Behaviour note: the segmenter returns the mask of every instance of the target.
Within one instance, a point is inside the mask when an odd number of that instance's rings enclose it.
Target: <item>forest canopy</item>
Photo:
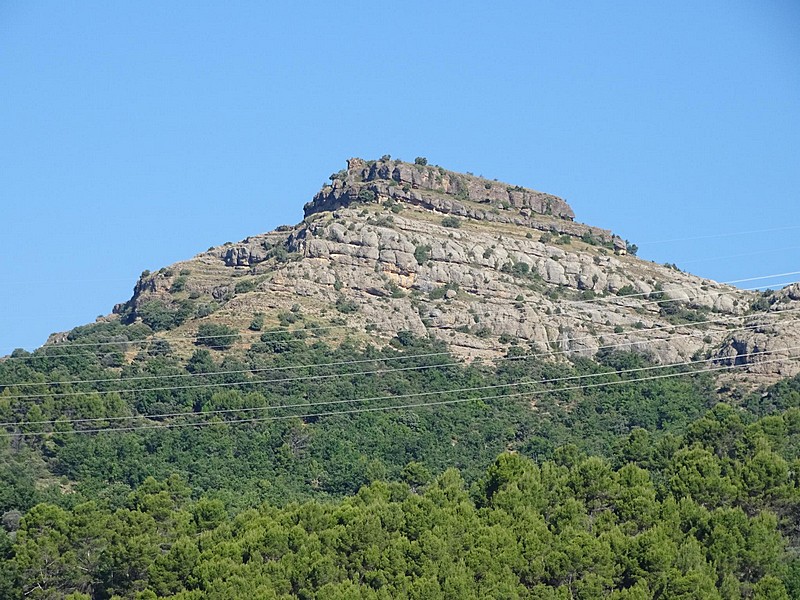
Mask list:
[[[294,333],[264,336],[244,357],[215,356],[213,349],[197,348],[188,360],[182,360],[164,343],[145,346],[130,365],[109,367],[107,353],[73,351],[69,355],[0,363],[0,418],[5,424],[1,453],[0,596],[11,598],[479,598],[791,598],[800,595],[797,522],[800,455],[800,379],[785,380],[768,391],[721,403],[711,376],[679,367],[657,368],[639,355],[610,351],[595,361],[543,362],[514,346],[495,366],[459,363],[438,343],[406,336],[385,348],[331,345]]]

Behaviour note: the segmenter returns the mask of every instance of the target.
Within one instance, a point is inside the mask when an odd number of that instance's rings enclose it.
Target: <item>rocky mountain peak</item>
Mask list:
[[[190,341],[203,324],[223,325],[242,335],[231,352],[248,352],[262,327],[327,331],[342,327],[336,338],[350,337],[371,342],[408,334],[442,340],[459,356],[493,360],[513,346],[557,360],[572,356],[590,357],[609,348],[640,351],[665,364],[705,357],[726,364],[747,365],[749,374],[773,377],[796,373],[798,362],[783,363],[772,360],[778,351],[793,357],[800,327],[790,316],[800,299],[796,286],[771,294],[747,292],[625,254],[625,242],[609,231],[576,222],[568,204],[557,196],[428,165],[421,158],[414,164],[383,158],[372,162],[353,157],[305,207],[304,221],[211,249],[189,260],[142,276],[130,300],[114,309],[122,323],[147,325],[154,333],[177,329]]]
[[[392,203],[408,204],[440,213],[482,221],[512,224],[516,226],[576,237],[592,238],[623,252],[626,244],[620,237],[607,230],[574,222],[575,214],[566,201],[558,196],[469,174],[457,173],[428,163],[420,157],[413,164],[384,157],[378,160],[348,159],[346,168],[330,176],[331,184],[324,186],[304,208],[306,217],[322,212],[327,212],[353,205]]]
[[[485,209],[512,210],[526,217],[534,214],[552,216],[559,219],[573,220],[575,215],[565,200],[553,195],[468,174],[455,173],[438,166],[428,165],[426,159],[419,159],[413,164],[385,157],[379,160],[367,161],[354,157],[347,161],[347,168],[331,176],[332,184],[324,188],[306,208],[306,215],[322,210],[330,210],[328,202],[341,199],[341,205],[357,200],[369,201],[376,196],[382,196],[405,202],[421,205],[445,198],[451,200],[445,212],[460,212],[466,215],[470,204],[477,204]]]

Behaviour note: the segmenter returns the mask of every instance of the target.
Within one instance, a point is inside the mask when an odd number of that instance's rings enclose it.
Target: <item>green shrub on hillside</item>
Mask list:
[[[183,291],[187,282],[188,278],[185,276],[178,276],[173,282],[170,287],[170,292],[175,293]]]
[[[429,260],[431,252],[431,246],[427,245],[417,245],[414,252],[414,256],[416,260],[419,265],[423,265]]]
[[[263,313],[256,313],[250,323],[249,328],[252,331],[261,331],[264,325],[265,317]]]
[[[224,350],[230,348],[237,340],[239,336],[237,330],[223,324],[213,323],[203,323],[198,328],[196,344],[206,346],[213,349],[220,350]]]
[[[143,322],[155,331],[163,331],[173,329],[184,323],[194,313],[194,305],[190,300],[185,300],[178,303],[173,303],[167,304],[160,300],[150,300],[137,307],[136,314]]]
[[[442,226],[450,228],[457,228],[461,227],[461,220],[454,216],[447,216],[442,219],[441,224]]]
[[[235,284],[234,289],[235,293],[240,294],[252,291],[256,289],[257,283],[254,279],[243,279],[245,280],[239,281]]]
[[[375,192],[366,188],[364,188],[359,191],[358,195],[358,199],[363,202],[369,203],[374,202],[376,197]]]
[[[345,314],[349,314],[354,313],[358,311],[358,305],[355,301],[348,299],[344,296],[340,296],[335,303],[335,307],[338,312]]]

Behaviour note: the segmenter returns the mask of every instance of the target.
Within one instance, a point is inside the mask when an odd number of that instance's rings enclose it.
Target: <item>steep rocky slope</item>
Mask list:
[[[566,354],[591,356],[608,346],[645,352],[661,363],[717,357],[721,364],[746,364],[748,373],[768,379],[797,373],[800,361],[775,362],[776,357],[800,355],[800,321],[791,313],[800,307],[800,284],[771,294],[747,292],[627,255],[625,242],[609,231],[574,222],[574,212],[563,199],[548,194],[422,164],[410,164],[385,158],[377,161],[351,160],[306,206],[302,223],[212,249],[191,259],[141,277],[129,302],[117,306],[111,319],[145,323],[188,353],[201,323],[216,323],[235,328],[240,335],[232,351],[245,349],[270,327],[302,328],[334,340],[346,337],[386,340],[402,332],[444,339],[459,356],[493,358],[517,344],[523,351],[547,354],[556,359]]]

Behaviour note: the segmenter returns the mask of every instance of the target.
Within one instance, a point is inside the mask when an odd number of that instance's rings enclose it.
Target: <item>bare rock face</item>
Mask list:
[[[730,334],[715,354],[723,364],[734,365],[746,365],[751,373],[772,374],[788,376],[796,374],[798,370],[796,359],[800,357],[800,323],[792,313],[800,309],[800,284],[793,284],[769,295],[769,309],[748,319],[741,330]]]
[[[354,204],[368,204],[387,200],[415,205],[432,211],[476,220],[503,223],[577,237],[584,237],[608,244],[611,249],[624,250],[625,242],[607,230],[572,222],[575,214],[565,200],[553,195],[478,177],[456,173],[435,166],[419,165],[387,160],[369,161],[353,158],[348,161],[348,168],[332,176],[332,184],[324,187],[305,208],[306,216],[348,207]]]
[[[146,319],[154,307],[188,316],[176,326],[191,335],[201,320],[220,321],[244,331],[256,312],[277,325],[279,316],[291,310],[301,315],[306,326],[342,327],[344,335],[385,341],[403,331],[443,339],[458,356],[492,359],[505,354],[512,343],[527,352],[557,361],[570,356],[592,357],[600,351],[612,349],[639,351],[664,364],[686,362],[700,357],[715,365],[736,367],[768,378],[798,373],[800,361],[774,359],[798,356],[800,328],[792,319],[792,311],[800,308],[800,285],[789,286],[767,298],[626,255],[624,241],[604,230],[577,223],[567,202],[555,196],[434,167],[387,160],[369,161],[354,159],[306,205],[304,222],[207,251],[195,258],[141,278],[130,301],[114,310],[130,322]],[[246,351],[248,343],[244,335],[238,349]]]

